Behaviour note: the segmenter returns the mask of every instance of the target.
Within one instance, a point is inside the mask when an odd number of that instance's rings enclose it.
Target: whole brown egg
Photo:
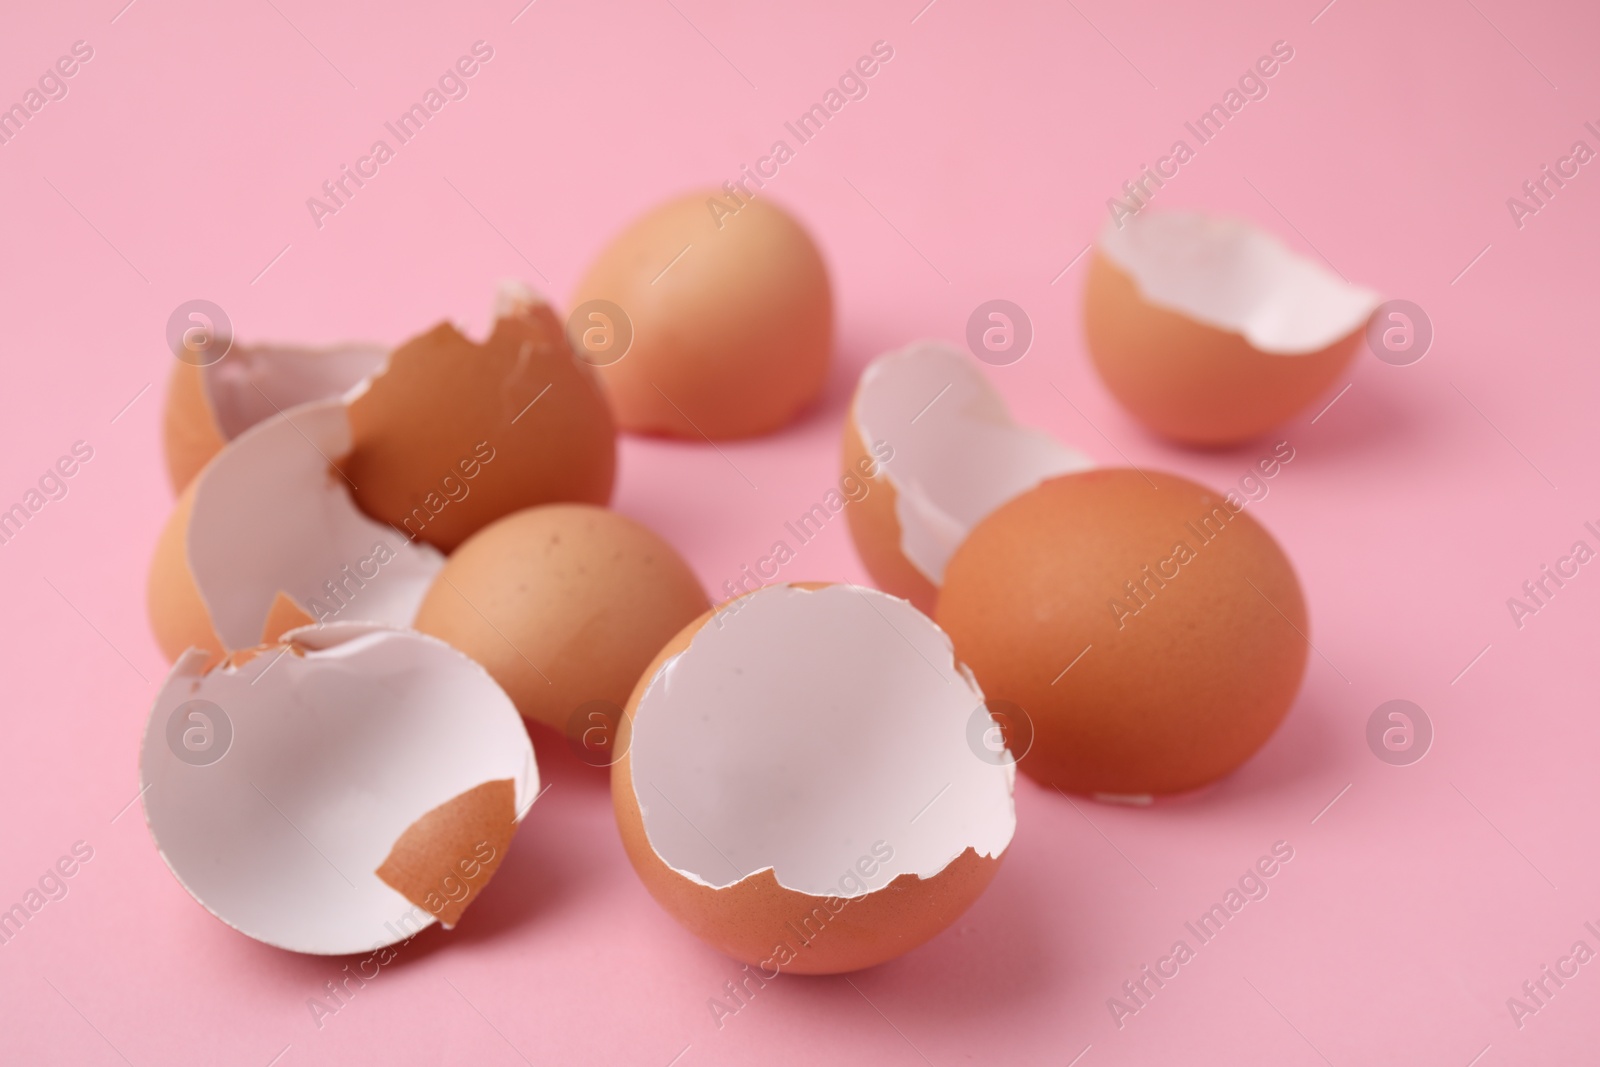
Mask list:
[[[974,528],[947,565],[936,616],[988,697],[1016,704],[1032,723],[1033,741],[1018,766],[1039,781],[1071,793],[1140,799],[1192,790],[1232,772],[1261,748],[1287,713],[1302,680],[1308,653],[1306,607],[1296,575],[1280,547],[1234,495],[1225,496],[1174,474],[1098,468],[1049,480],[997,509]]]

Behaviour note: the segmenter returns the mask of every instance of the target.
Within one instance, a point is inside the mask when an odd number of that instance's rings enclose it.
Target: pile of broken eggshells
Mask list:
[[[1289,559],[1238,498],[1159,471],[1102,467],[1041,430],[1018,424],[977,360],[945,342],[918,342],[874,360],[862,374],[842,429],[840,469],[869,490],[843,507],[861,561],[878,586],[777,583],[716,607],[671,544],[610,509],[618,429],[708,442],[775,432],[818,396],[832,356],[833,301],[823,257],[798,221],[764,201],[717,222],[693,194],[660,206],[613,239],[579,284],[568,323],[525,287],[503,285],[484,341],[443,323],[396,347],[233,345],[219,361],[177,363],[167,399],[164,446],[178,500],[154,553],[148,588],[150,623],[173,666],[147,721],[141,760],[144,809],[157,848],[183,887],[214,916],[254,939],[295,952],[344,955],[394,944],[436,921],[451,928],[494,875],[541,786],[525,718],[563,735],[610,772],[618,830],[634,869],[664,910],[736,960],[802,973],[845,972],[889,960],[936,936],[984,891],[1013,837],[1015,769],[1060,792],[1143,804],[1192,792],[1233,771],[1265,743],[1292,704],[1307,661],[1307,610]],[[1194,447],[1231,444],[1263,434],[1325,391],[1348,361],[1378,300],[1245,222],[1193,213],[1143,214],[1104,232],[1089,270],[1083,315],[1093,363],[1112,393],[1157,434]]]

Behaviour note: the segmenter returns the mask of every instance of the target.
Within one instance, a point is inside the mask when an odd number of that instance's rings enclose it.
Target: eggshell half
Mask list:
[[[446,322],[394,349],[383,369],[365,382],[348,400],[353,446],[344,465],[357,503],[367,514],[447,552],[493,520],[526,507],[565,500],[605,505],[610,500],[615,470],[615,425],[591,369],[573,356],[562,327],[549,306],[525,291],[500,295],[499,316],[487,341],[476,343]]]
[[[926,340],[877,358],[864,370],[845,423],[841,450],[844,475],[865,478],[870,492],[846,508],[852,538],[865,568],[883,590],[910,600],[923,612],[932,612],[947,561],[972,526],[1004,502],[1053,476],[1090,467],[1088,457],[1041,432],[1015,423],[1003,399],[968,355],[948,344]]]
[[[182,656],[164,684],[148,720],[140,758],[146,820],[162,856],[185,889],[213,915],[252,938],[290,951],[330,955],[365,952],[406,939],[435,921],[452,924],[483,889],[504,857],[516,825],[538,794],[539,779],[532,749],[512,703],[479,666],[442,643],[419,634],[359,624],[336,623],[292,632],[284,645],[259,649],[207,670],[200,651]]]
[[[732,215],[721,191],[701,191],[667,202],[632,223],[603,250],[578,285],[571,300],[574,307],[599,298],[622,307],[633,327],[633,344],[624,357],[599,369],[620,427],[631,432],[699,439],[738,438],[770,432],[787,424],[822,391],[831,355],[833,306],[826,266],[812,238],[793,216],[763,198],[747,202]]]
[[[448,559],[416,613],[415,629],[439,637],[485,666],[526,716],[565,732],[577,707],[595,699],[623,707],[645,667],[672,636],[710,606],[694,573],[669,544],[641,524],[609,510],[582,504],[559,504],[523,510],[496,521],[467,540]]]
[[[1308,654],[1306,606],[1293,569],[1280,547],[1239,501],[1172,474],[1108,468],[1055,478],[1008,503],[977,525],[950,561],[936,614],[989,696],[1017,704],[1033,723],[1033,745],[1019,765],[1033,778],[1068,792],[1132,798],[1186,792],[1233,772],[1265,743],[1288,712],[1303,676]]]
[[[256,646],[267,636],[274,615],[283,626],[279,595],[287,595],[302,617],[320,621],[368,621],[407,627],[444,559],[433,547],[409,542],[402,534],[363,515],[352,503],[347,480],[337,471],[351,443],[347,411],[339,401],[319,401],[267,418],[233,440],[184,491],[157,544],[148,582],[149,613],[158,644],[173,661],[191,647],[214,653]]]
[[[234,345],[220,361],[203,367],[177,360],[169,381],[162,436],[169,477],[175,491],[181,492],[224,444],[266,417],[307,402],[340,396],[381,366],[387,350],[375,344],[351,343],[322,347],[306,347],[271,343],[252,346]]]
[[[1275,237],[1243,221],[1183,212],[1146,212],[1105,228],[1090,266],[1085,297],[1085,327],[1092,360],[1111,392],[1139,419],[1157,433],[1188,445],[1221,446],[1258,436],[1302,410],[1337,378],[1358,346],[1365,323],[1379,302],[1378,293],[1346,282],[1319,262],[1295,253]]]
[[[834,586],[768,586],[699,618],[664,647],[631,696],[623,725],[624,755],[613,767],[612,792],[625,849],[650,893],[688,929],[728,955],[773,973],[837,973],[875,965],[914,949],[954,921],[986,887],[1014,833],[1013,764],[982,759],[967,743],[973,713],[985,714],[983,693],[953,657],[947,637],[907,602],[870,589]]]

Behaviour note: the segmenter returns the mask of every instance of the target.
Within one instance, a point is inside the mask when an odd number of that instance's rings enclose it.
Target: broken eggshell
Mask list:
[[[267,343],[253,346],[233,345],[220,361],[202,366],[178,359],[170,376],[163,420],[163,443],[169,477],[175,492],[181,492],[223,446],[266,417],[311,401],[338,397],[381,367],[388,350],[376,344],[356,343],[311,347]]]
[[[1242,220],[1187,212],[1145,212],[1104,229],[1091,264],[1085,294],[1085,328],[1092,361],[1111,392],[1141,421],[1161,436],[1189,445],[1221,446],[1248,440],[1293,416],[1333,383],[1358,347],[1365,323],[1380,302],[1376,292],[1348,283],[1318,262],[1294,252],[1274,236]]]
[[[353,484],[354,499],[365,513],[447,553],[493,520],[524,508],[553,502],[609,503],[615,472],[616,432],[609,408],[591,367],[574,357],[563,328],[548,305],[523,285],[503,282],[496,301],[495,321],[489,337],[479,344],[447,321],[393,349],[381,371],[366,379],[347,396],[351,429],[351,451],[342,465]]]
[[[363,952],[406,939],[437,920],[449,928],[484,888],[503,859],[517,824],[539,792],[538,769],[525,731],[512,703],[481,667],[441,642],[416,633],[362,624],[337,623],[291,631],[281,645],[253,649],[207,669],[205,653],[191,650],[174,665],[150,713],[141,750],[142,797],[147,823],[161,855],[184,888],[215,917],[256,940],[291,951],[327,955]]]
[[[881,589],[909,600],[931,615],[947,561],[971,528],[999,506],[1049,478],[1092,466],[1087,456],[1040,431],[1014,422],[1003,398],[967,354],[943,342],[923,341],[877,358],[863,372],[842,433],[842,467],[846,476],[866,479],[869,493],[846,509],[851,535],[863,564]]]
[[[935,624],[905,601],[861,586],[765,586],[694,621],[665,646],[641,679],[626,708],[620,758],[612,770],[612,795],[626,852],[650,893],[687,928],[722,952],[763,969],[810,974],[847,972],[885,962],[921,945],[953,922],[987,887],[1015,830],[1013,762],[980,758],[967,742],[975,714],[987,715],[982,693]]]
[[[619,307],[630,320],[633,340],[624,357],[600,367],[600,377],[621,426],[631,433],[662,434],[692,440],[741,438],[775,431],[789,423],[822,392],[832,352],[833,302],[827,268],[813,238],[792,214],[765,199],[730,203],[719,190],[704,190],[666,201],[632,222],[599,253],[576,287],[570,302],[575,309],[601,299]]]
[[[158,644],[172,661],[192,647],[217,655],[274,641],[289,626],[335,619],[408,626],[444,558],[431,546],[412,543],[394,529],[364,516],[352,502],[347,479],[338,472],[339,459],[351,449],[350,423],[343,403],[320,400],[271,417],[246,431],[220,452],[184,492],[158,541],[148,580],[149,613]]]

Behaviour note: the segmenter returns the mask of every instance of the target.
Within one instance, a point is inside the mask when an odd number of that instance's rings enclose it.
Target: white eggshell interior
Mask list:
[[[355,506],[344,478],[330,467],[351,449],[351,432],[345,408],[339,401],[318,401],[269,417],[234,440],[208,464],[199,477],[187,538],[188,563],[220,639],[231,650],[260,644],[266,617],[280,589],[318,620],[368,621],[408,627],[444,558],[434,547],[410,541],[392,527],[369,518]],[[393,557],[374,564],[379,544]],[[328,591],[327,582],[344,591],[337,597]]]
[[[524,281],[513,278],[503,278],[498,281],[492,305],[492,315],[495,320],[525,313],[528,309],[549,303],[540,292]]]
[[[1146,300],[1216,328],[1242,334],[1254,348],[1269,354],[1301,355],[1319,351],[1362,327],[1381,300],[1377,292],[1348,283],[1318,261],[1295,253],[1275,236],[1241,220],[1189,212],[1145,212],[1106,227],[1099,240],[1099,250],[1133,279]]]
[[[387,349],[374,344],[354,343],[317,348],[271,344],[233,347],[223,359],[202,369],[202,379],[208,401],[224,440],[230,440],[270,416],[308,402],[338,397],[381,368],[387,357]]]
[[[932,878],[969,847],[990,858],[1004,851],[1014,834],[1014,764],[986,762],[968,746],[968,725],[984,697],[972,677],[955,663],[951,642],[936,625],[907,602],[874,590],[839,584],[811,592],[784,585],[764,588],[717,615],[652,678],[636,709],[630,752],[632,781],[648,839],[663,861],[695,882],[720,889],[769,867],[782,887],[818,896],[858,897],[905,873]],[[860,889],[840,882],[881,841],[894,855]]]
[[[175,663],[151,711],[140,756],[144,809],[153,838],[172,871],[196,900],[229,925],[265,943],[301,953],[332,954],[363,952],[404,939],[434,920],[374,874],[402,833],[424,813],[487,781],[513,779],[519,820],[538,793],[538,772],[525,729],[512,702],[480,666],[443,643],[414,632],[331,623],[294,634],[321,647],[265,650],[241,666],[202,672],[205,655],[192,651]],[[233,726],[232,744],[218,761],[198,767],[178,759],[167,742],[168,720],[175,707],[202,698],[221,708]]]
[[[862,374],[853,410],[857,431],[869,448],[877,441],[887,441],[894,453],[882,470],[895,490],[902,553],[935,587],[941,584],[948,560],[973,526],[1003,504],[1052,477],[1092,467],[1089,457],[1040,431],[1014,423],[1004,400],[967,354],[947,344],[925,340],[877,358]]]

